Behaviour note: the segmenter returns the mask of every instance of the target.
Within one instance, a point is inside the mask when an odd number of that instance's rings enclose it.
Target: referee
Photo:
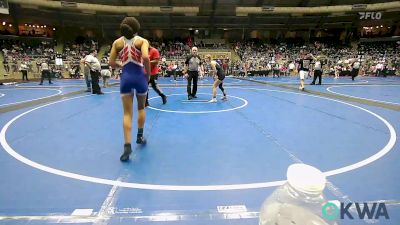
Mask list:
[[[187,75],[184,76],[186,76],[188,81],[187,88],[188,100],[190,100],[194,98],[197,98],[196,94],[197,92],[197,85],[199,73],[199,69],[201,68],[202,64],[202,62],[198,54],[198,48],[196,47],[191,48],[192,53],[186,58],[185,65],[185,71],[187,71]],[[193,89],[192,86],[192,80],[193,82]]]
[[[87,65],[90,70],[91,79],[92,83],[92,93],[95,94],[100,95],[104,94],[101,90],[100,86],[99,85],[99,79],[101,76],[100,72],[101,68],[100,62],[99,61],[96,57],[97,53],[97,51],[98,50],[94,49],[90,52],[90,54],[86,56],[85,61],[85,65]]]

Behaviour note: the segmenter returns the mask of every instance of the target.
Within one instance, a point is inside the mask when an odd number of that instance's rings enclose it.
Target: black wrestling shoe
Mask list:
[[[192,98],[196,98],[195,99],[199,97],[195,96],[197,95],[193,95]]]
[[[163,104],[166,104],[167,102],[167,96],[163,94],[164,95],[161,95],[162,100]]]
[[[188,98],[188,100],[192,100],[193,98],[193,97],[189,95]]]
[[[136,143],[138,144],[142,144],[142,145],[146,144],[147,141],[146,140],[142,135],[141,137],[137,137]]]
[[[122,155],[120,157],[120,161],[125,162],[129,160],[129,157],[132,152],[131,145],[132,144],[125,144],[124,147],[124,151]]]

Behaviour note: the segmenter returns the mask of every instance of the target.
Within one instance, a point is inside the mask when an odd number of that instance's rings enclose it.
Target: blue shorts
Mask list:
[[[134,94],[136,91],[136,94],[141,95],[146,95],[148,90],[148,80],[143,67],[140,66],[133,63],[128,63],[123,67],[121,76],[120,85],[120,93],[123,94]]]

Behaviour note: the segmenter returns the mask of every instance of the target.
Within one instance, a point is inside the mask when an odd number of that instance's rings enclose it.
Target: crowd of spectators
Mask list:
[[[400,48],[399,43],[393,42],[358,43],[358,45],[350,46],[317,42],[309,45],[298,45],[283,43],[276,45],[261,43],[257,43],[253,41],[236,42],[233,46],[234,51],[239,55],[240,60],[231,63],[232,71],[245,75],[254,71],[266,71],[267,75],[275,70],[279,70],[279,74],[289,75],[291,70],[295,73],[296,63],[300,58],[302,52],[309,52],[315,56],[320,56],[324,58],[324,73],[333,74],[336,69],[339,69],[342,75],[347,74],[351,69],[351,59],[356,59],[361,62],[362,68],[360,71],[363,75],[395,75],[399,70],[400,56],[399,58]]]
[[[291,75],[297,75],[296,68],[302,52],[306,51],[311,53],[315,56],[324,56],[323,66],[325,74],[334,74],[338,68],[343,76],[352,68],[349,59],[358,59],[361,63],[360,74],[365,75],[394,75],[399,73],[400,65],[400,42],[382,42],[362,43],[350,45],[345,45],[334,43],[323,43],[317,42],[310,44],[286,43],[272,44],[263,42],[259,40],[238,41],[229,45],[218,43],[208,47],[203,42],[195,43],[180,41],[151,41],[151,45],[157,48],[161,52],[160,70],[163,75],[180,75],[183,69],[186,56],[190,54],[191,47],[196,45],[202,48],[210,48],[223,51],[230,47],[239,56],[239,60],[226,59],[217,59],[227,74],[244,76],[249,75],[270,75],[274,76]],[[94,48],[99,50],[99,45],[97,41],[89,39],[83,41],[67,42],[63,44],[63,51],[59,53],[55,51],[55,41],[43,41],[29,42],[18,40],[0,40],[1,47],[4,58],[3,64],[7,73],[20,72],[21,62],[27,65],[29,72],[38,72],[42,60],[49,60],[49,65],[55,69],[68,71],[71,77],[80,77],[80,60]],[[63,63],[58,65],[55,59],[61,59]],[[107,60],[108,52],[107,49],[103,59]]]
[[[3,63],[6,73],[14,73],[19,71],[21,66],[22,61],[28,68],[28,71],[33,72],[38,72],[38,65],[40,65],[40,59],[45,58],[54,58],[55,54],[54,47],[54,43],[51,41],[37,41],[27,42],[19,40],[0,40],[0,42],[3,58]]]
[[[89,53],[90,49],[99,48],[98,42],[89,39],[77,43],[75,42],[66,42],[63,46],[63,52],[56,52],[55,47],[57,43],[53,41],[41,40],[42,41],[32,40],[24,41],[26,40],[5,39],[0,41],[3,58],[3,63],[6,74],[7,75],[18,73],[21,71],[21,67],[27,67],[28,74],[38,75],[40,66],[43,61],[48,62],[51,70],[56,74],[61,77],[64,72],[68,72],[70,77],[76,78],[80,77],[80,60]]]

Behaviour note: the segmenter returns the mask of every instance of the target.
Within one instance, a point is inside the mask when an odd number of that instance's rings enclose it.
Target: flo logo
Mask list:
[[[347,218],[352,220],[358,216],[359,219],[380,219],[382,216],[386,219],[390,219],[386,207],[384,203],[346,203],[340,203],[340,207],[332,202],[327,202],[329,203],[324,204],[322,208],[322,217],[331,220],[336,220],[340,215],[340,219],[344,219]],[[357,215],[355,216],[355,212],[351,213],[350,208],[354,205],[355,206]]]
[[[360,17],[358,18],[361,19],[367,19],[380,20],[382,17],[382,13],[380,12],[359,12]]]

